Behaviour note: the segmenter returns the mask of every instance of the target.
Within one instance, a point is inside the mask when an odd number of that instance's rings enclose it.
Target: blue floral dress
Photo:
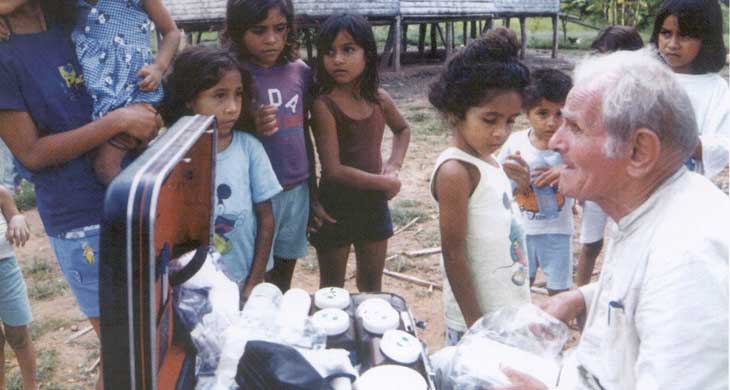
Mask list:
[[[153,104],[159,103],[164,95],[161,87],[149,92],[142,92],[137,85],[142,79],[136,74],[143,66],[155,62],[150,47],[150,32],[155,29],[142,5],[143,0],[100,0],[95,4],[91,4],[85,0],[77,0],[78,17],[76,27],[72,33],[78,59],[83,69],[86,87],[94,102],[93,115],[96,119],[113,110],[134,103],[143,102]]]

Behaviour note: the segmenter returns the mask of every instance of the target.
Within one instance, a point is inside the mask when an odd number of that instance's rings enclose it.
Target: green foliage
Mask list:
[[[16,190],[15,202],[19,210],[23,211],[35,208],[36,206],[36,196],[34,191],[34,187],[29,181],[23,180]]]

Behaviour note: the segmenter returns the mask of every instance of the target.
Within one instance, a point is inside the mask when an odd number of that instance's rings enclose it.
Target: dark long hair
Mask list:
[[[77,22],[76,17],[77,13],[76,2],[72,0],[40,0],[40,2],[47,24],[54,24],[60,26],[65,29],[72,30]]]
[[[178,54],[173,63],[172,70],[164,80],[164,98],[159,110],[166,124],[171,125],[182,116],[193,114],[187,104],[195,100],[199,93],[215,86],[224,76],[229,71],[237,71],[241,73],[243,88],[242,117],[246,112],[245,107],[251,100],[252,92],[252,85],[250,73],[243,68],[233,54],[227,50],[211,48],[203,45],[190,47]],[[247,118],[239,118],[240,123]]]
[[[364,70],[359,79],[360,96],[373,103],[379,103],[378,91],[379,85],[379,79],[377,57],[377,48],[371,25],[363,16],[344,14],[329,17],[320,27],[317,42],[316,93],[321,94],[330,93],[337,83],[327,72],[324,66],[324,56],[330,49],[339,31],[345,31],[349,33],[357,45],[363,48],[365,60]]]
[[[515,33],[511,30],[500,27],[486,33],[483,37],[476,40],[471,43],[452,58],[436,80],[431,84],[428,96],[429,101],[441,114],[451,114],[460,119],[464,119],[466,113],[470,107],[474,107],[491,100],[494,96],[503,91],[512,90],[517,91],[522,97],[529,81],[530,73],[527,67],[518,60],[519,45]]]
[[[591,44],[591,49],[601,53],[609,53],[621,50],[636,50],[641,49],[644,45],[642,37],[634,27],[617,25],[613,25],[602,29]]]
[[[222,35],[222,44],[234,52],[243,61],[249,61],[250,54],[242,42],[245,32],[267,18],[269,10],[278,8],[285,17],[288,28],[284,49],[277,60],[277,64],[284,64],[294,61],[299,58],[296,26],[294,22],[294,13],[292,4],[290,0],[228,0],[227,7],[225,28]]]
[[[669,16],[676,16],[681,34],[700,39],[702,44],[699,52],[691,64],[692,73],[700,74],[720,71],[725,64],[726,49],[723,38],[723,19],[726,15],[722,12],[717,0],[666,0],[660,7],[656,16],[650,41],[654,46],[658,46],[658,37],[665,19]]]

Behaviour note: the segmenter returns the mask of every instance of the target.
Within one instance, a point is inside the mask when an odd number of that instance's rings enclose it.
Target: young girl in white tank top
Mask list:
[[[431,178],[431,192],[438,203],[444,277],[444,301],[447,345],[455,344],[469,327],[487,312],[508,305],[517,305],[530,302],[523,234],[513,215],[511,185],[501,166],[493,156],[510,134],[512,124],[521,111],[523,89],[528,84],[529,70],[517,60],[518,47],[516,37],[512,31],[500,28],[490,32],[483,38],[474,42],[452,59],[437,81],[431,87],[429,99],[433,106],[443,114],[453,131],[452,146],[440,154]]]

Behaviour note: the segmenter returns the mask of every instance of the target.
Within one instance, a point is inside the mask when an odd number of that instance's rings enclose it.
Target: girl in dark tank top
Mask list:
[[[322,170],[320,185],[320,201],[329,214],[337,220],[334,224],[313,220],[314,232],[310,234],[310,241],[317,250],[322,287],[344,285],[345,268],[351,245],[355,247],[357,263],[357,283],[359,291],[380,291],[382,274],[387,247],[387,239],[394,234],[387,202],[399,192],[401,185],[398,175],[410,140],[410,128],[389,95],[379,87],[376,46],[370,24],[363,17],[348,15],[330,17],[321,27],[318,43],[318,54],[316,78],[318,96],[313,106],[313,128]],[[390,157],[384,164],[380,155],[385,125],[393,131],[393,143]]]

